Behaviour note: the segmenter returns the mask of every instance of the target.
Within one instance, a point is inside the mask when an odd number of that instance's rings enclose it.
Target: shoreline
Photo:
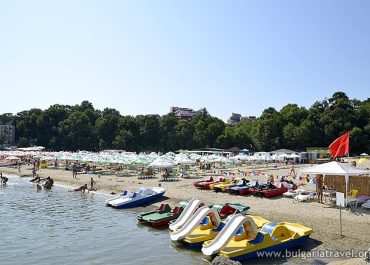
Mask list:
[[[121,193],[123,189],[136,190],[141,187],[147,187],[160,186],[168,190],[165,194],[166,199],[153,205],[157,206],[161,203],[167,203],[173,206],[177,204],[181,201],[188,200],[192,198],[200,198],[205,204],[227,203],[241,203],[252,207],[249,211],[250,214],[262,216],[270,221],[281,222],[295,222],[313,228],[314,232],[311,237],[310,241],[302,247],[301,251],[316,251],[333,250],[348,251],[353,249],[356,252],[369,250],[370,244],[370,240],[366,231],[368,231],[370,222],[370,213],[364,211],[356,215],[346,210],[342,211],[343,229],[344,238],[339,235],[339,210],[327,204],[319,204],[315,201],[307,203],[293,203],[292,199],[279,197],[270,199],[251,196],[238,196],[221,193],[217,193],[207,190],[198,190],[193,185],[193,181],[201,180],[207,176],[188,179],[181,178],[177,181],[162,181],[158,174],[155,178],[147,179],[140,179],[136,176],[122,177],[118,177],[114,175],[104,175],[100,176],[93,174],[78,174],[77,179],[73,179],[71,172],[58,169],[42,169],[38,171],[38,175],[42,178],[49,176],[53,178],[56,185],[71,189],[78,187],[84,184],[89,184],[91,176],[96,182],[97,191],[92,191],[105,196],[110,196],[112,191],[117,194]],[[0,170],[4,175],[15,175],[21,177],[28,177],[32,178],[32,165],[28,166],[23,166],[20,173],[16,168],[5,168],[1,167]],[[256,167],[255,170],[276,175],[288,175],[290,168],[269,169]],[[315,186],[311,184],[307,184],[302,188],[312,190]],[[325,262],[338,261],[344,260],[331,258],[324,260]],[[265,175],[253,177],[247,177],[247,179],[256,178],[264,180]],[[236,168],[235,170],[251,171],[251,168]]]

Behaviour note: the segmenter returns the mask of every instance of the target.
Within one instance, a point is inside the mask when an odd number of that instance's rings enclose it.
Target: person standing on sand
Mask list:
[[[318,203],[323,203],[323,182],[322,175],[318,175],[316,182],[317,188]]]
[[[296,175],[296,173],[294,167],[294,161],[292,164],[291,172],[290,170],[290,175],[295,177]]]
[[[75,162],[72,166],[72,168],[73,178],[77,178],[77,166]]]
[[[94,189],[94,184],[96,184],[96,183],[92,177],[91,176],[90,186],[91,186],[90,190],[93,191],[97,189]]]

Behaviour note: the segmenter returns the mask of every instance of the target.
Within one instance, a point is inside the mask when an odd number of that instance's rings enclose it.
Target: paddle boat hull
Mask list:
[[[124,208],[129,208],[136,207],[149,204],[158,200],[163,197],[163,196],[166,191],[166,190],[162,188],[155,187],[153,188],[143,188],[128,197],[119,198],[112,200],[107,203],[111,207],[119,209]]]
[[[162,204],[156,211],[152,211],[147,213],[140,214],[138,217],[138,221],[141,223],[146,224],[153,227],[159,227],[168,226],[170,222],[171,221],[177,219],[180,215],[184,208],[185,207],[174,207],[172,210],[171,207],[167,204]]]
[[[204,242],[215,238],[225,225],[226,220],[218,224],[214,222],[212,222],[211,218],[207,217],[202,220],[202,221],[191,233],[182,240],[183,243],[192,248],[196,248],[201,247]],[[227,203],[221,207],[218,211],[220,218],[225,219],[229,216],[237,213],[244,214],[251,208],[248,206],[236,203]]]
[[[220,180],[215,181],[211,181],[207,182],[207,181],[199,183],[197,187],[198,188],[205,190],[207,190],[211,189],[210,186],[214,184],[216,184],[223,183],[224,181],[223,177],[222,179],[221,177]]]
[[[248,235],[243,231],[240,235],[236,234],[233,239],[217,254],[234,260],[241,261],[252,258],[259,257],[270,257],[268,253],[272,253],[282,251],[296,247],[306,241],[313,232],[311,228],[306,227],[299,224],[293,223],[282,222],[278,224],[274,223],[269,223],[264,225],[254,238],[244,238]]]
[[[308,236],[304,236],[279,245],[274,246],[266,248],[261,250],[248,253],[239,256],[233,257],[231,257],[232,260],[239,261],[243,261],[248,259],[265,257],[266,258],[271,257],[267,254],[270,253],[281,252],[290,249],[294,248],[300,245],[306,241],[309,237],[309,234]],[[221,256],[225,256],[222,253]]]

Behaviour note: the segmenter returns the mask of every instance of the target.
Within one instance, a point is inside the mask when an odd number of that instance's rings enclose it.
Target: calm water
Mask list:
[[[0,187],[0,265],[17,264],[35,264],[39,265],[46,264],[133,264],[210,264],[201,253],[173,244],[169,238],[168,230],[158,230],[137,224],[136,217],[138,213],[153,209],[151,208],[140,208],[129,210],[118,210],[106,207],[104,203],[106,196],[95,194],[82,194],[78,192],[68,192],[65,188],[57,187],[50,191],[36,191],[36,188],[25,180],[17,177],[11,177],[6,187]],[[253,260],[251,264],[308,264],[299,260]]]
[[[156,230],[137,224],[136,219],[137,214],[142,211],[147,211],[152,208],[142,208],[130,210],[118,210],[106,207],[102,195],[68,192],[65,188],[56,187],[51,191],[41,191],[37,192],[34,186],[22,179],[10,177],[8,187],[0,187],[0,264],[87,264],[209,264],[200,253],[179,248],[171,244],[167,230]]]

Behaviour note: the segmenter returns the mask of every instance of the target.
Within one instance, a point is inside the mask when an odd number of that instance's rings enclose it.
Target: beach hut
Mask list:
[[[298,172],[298,174],[322,175],[323,175],[325,179],[325,176],[337,176],[344,177],[345,184],[345,188],[346,200],[347,201],[348,190],[349,178],[352,177],[358,176],[365,175],[365,176],[370,174],[370,170],[366,170],[359,168],[351,166],[345,163],[339,163],[335,161],[331,161],[333,162],[330,162],[314,166],[301,169]],[[367,182],[367,178],[365,177],[365,178]]]

